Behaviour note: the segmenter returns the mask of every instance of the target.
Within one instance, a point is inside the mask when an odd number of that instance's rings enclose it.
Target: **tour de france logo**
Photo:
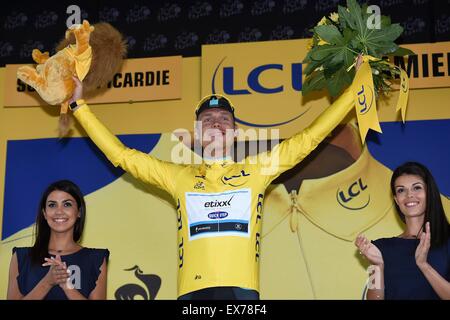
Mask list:
[[[138,280],[144,284],[144,286],[133,283],[129,283],[122,286],[117,289],[115,293],[115,300],[155,300],[156,297],[161,285],[161,279],[159,276],[152,274],[143,274],[143,271],[136,264],[134,267],[128,269],[124,269],[124,271],[134,271],[134,275]]]

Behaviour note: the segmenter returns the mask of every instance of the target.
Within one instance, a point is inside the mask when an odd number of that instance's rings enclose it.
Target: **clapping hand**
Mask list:
[[[370,241],[363,235],[358,235],[358,236],[355,241],[355,244],[358,248],[361,254],[363,255],[374,265],[380,266],[384,264],[383,258],[380,250]]]
[[[431,239],[430,224],[428,221],[425,226],[425,232],[422,232],[420,236],[420,240],[419,244],[416,249],[415,255],[416,263],[419,267],[423,266],[427,264],[427,258],[430,247]]]
[[[66,263],[61,261],[60,255],[56,255],[56,257],[46,258],[43,260],[47,261],[41,265],[44,266],[50,266],[49,270],[45,277],[47,283],[53,286],[58,285],[63,289],[67,287],[67,283],[70,276],[70,272],[67,268]]]

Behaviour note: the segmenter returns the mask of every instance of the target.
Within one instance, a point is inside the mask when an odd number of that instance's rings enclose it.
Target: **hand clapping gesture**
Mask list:
[[[431,237],[430,227],[430,223],[428,221],[425,226],[425,232],[422,232],[420,236],[420,240],[419,244],[416,249],[415,255],[416,263],[419,267],[427,264],[427,258],[430,247]]]
[[[67,288],[67,283],[70,276],[70,272],[67,268],[66,263],[61,261],[60,255],[56,255],[56,257],[46,258],[45,259],[46,262],[41,265],[44,266],[50,266],[49,270],[45,277],[46,281],[52,286],[59,285],[63,289]]]
[[[364,255],[372,264],[379,266],[383,265],[384,263],[382,255],[379,249],[370,241],[363,235],[358,235],[358,236],[355,241],[355,245],[359,248],[360,254]]]

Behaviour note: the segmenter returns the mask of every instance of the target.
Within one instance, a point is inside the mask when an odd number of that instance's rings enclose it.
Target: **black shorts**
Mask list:
[[[178,300],[259,300],[259,293],[254,290],[237,287],[211,287],[191,292],[184,295],[178,297]]]

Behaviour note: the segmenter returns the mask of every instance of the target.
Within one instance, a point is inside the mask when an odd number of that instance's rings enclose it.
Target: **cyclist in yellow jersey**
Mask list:
[[[153,184],[166,191],[174,198],[178,217],[178,242],[179,246],[178,293],[179,299],[259,299],[259,257],[261,241],[261,216],[265,190],[275,178],[301,161],[339,124],[353,107],[353,97],[350,87],[307,128],[277,145],[272,151],[245,158],[242,162],[236,163],[230,157],[234,136],[226,133],[236,131],[234,119],[234,108],[228,99],[219,95],[210,95],[201,100],[195,112],[203,133],[201,141],[203,152],[203,160],[201,164],[188,165],[178,164],[162,161],[142,152],[125,147],[95,116],[82,98],[82,84],[76,79],[77,85],[69,107],[89,136],[113,164],[120,167],[145,183]],[[204,156],[207,151],[209,157]]]

